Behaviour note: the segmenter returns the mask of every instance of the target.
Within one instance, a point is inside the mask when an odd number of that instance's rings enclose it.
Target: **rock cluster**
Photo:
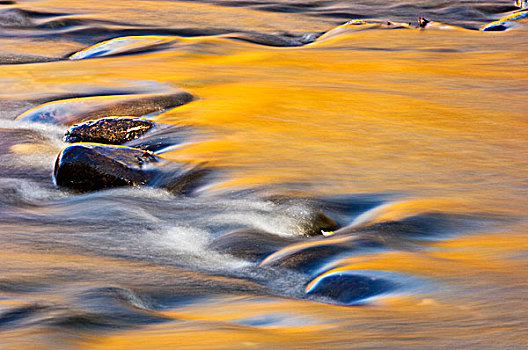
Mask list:
[[[148,150],[149,145],[157,146],[166,145],[167,138],[171,140],[166,133],[161,133],[161,137],[155,137],[160,130],[171,128],[146,119],[129,117],[108,117],[75,125],[68,130],[64,137],[64,141],[73,143],[61,151],[55,163],[54,178],[56,185],[80,192],[87,192],[122,186],[148,186],[164,188],[174,193],[183,193],[196,186],[201,178],[207,173],[206,169],[168,161]],[[136,148],[128,145],[131,141],[136,141]],[[146,143],[137,142],[144,138],[151,141]]]

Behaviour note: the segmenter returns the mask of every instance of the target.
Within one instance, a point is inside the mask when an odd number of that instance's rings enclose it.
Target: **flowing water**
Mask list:
[[[475,30],[516,10],[512,1],[373,1],[208,0],[182,1],[84,1],[31,0],[0,2],[0,349],[190,349],[443,348],[525,348],[528,341],[528,219],[528,114],[528,32],[523,26],[499,33]],[[190,193],[178,196],[158,188],[119,188],[80,194],[53,186],[52,172],[66,129],[75,122],[99,115],[144,115],[160,123],[183,125],[173,143],[156,153],[168,160],[205,166],[210,174]],[[414,28],[419,17],[454,25],[447,30]],[[338,231],[322,234],[322,223],[334,221]],[[368,23],[334,28],[351,19],[361,19]]]

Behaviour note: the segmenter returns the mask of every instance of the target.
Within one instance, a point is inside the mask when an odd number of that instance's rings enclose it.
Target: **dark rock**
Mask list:
[[[66,187],[81,192],[85,192],[115,187],[128,186],[139,186],[143,185],[166,188],[173,193],[188,193],[196,183],[200,179],[207,173],[206,169],[201,167],[191,167],[178,163],[167,161],[151,152],[122,146],[110,146],[98,144],[83,143],[70,145],[61,151],[55,164],[54,177],[56,185]]]
[[[147,184],[155,175],[147,169],[153,163],[161,162],[161,158],[149,152],[121,146],[105,146],[94,144],[74,144],[63,149],[57,159],[54,172],[55,182],[58,186],[63,186],[83,192],[122,186],[135,186]]]
[[[331,302],[340,305],[351,305],[360,303],[368,298],[393,290],[395,287],[392,282],[380,278],[355,274],[348,271],[328,273],[322,277],[318,277],[308,284],[306,292],[308,296],[316,297],[316,299],[321,298],[327,303],[329,298]]]
[[[108,117],[75,125],[67,131],[64,137],[64,141],[69,143],[80,142],[86,142],[119,145],[136,139],[144,134],[155,126],[154,122],[146,119],[126,117]]]
[[[209,244],[208,248],[223,253],[229,254],[249,261],[256,262],[261,260],[268,255],[298,240],[279,236],[263,231],[251,229],[240,229],[223,234],[216,238]]]

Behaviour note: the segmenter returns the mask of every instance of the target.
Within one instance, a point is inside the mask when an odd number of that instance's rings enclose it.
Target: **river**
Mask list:
[[[517,10],[512,1],[419,1],[265,0],[123,1],[34,0],[0,2],[0,348],[5,349],[359,349],[522,349],[528,343],[528,216],[528,72],[528,30],[522,26],[506,31],[478,31],[481,27]],[[66,145],[63,134],[87,108],[93,113],[123,97],[144,108],[146,96],[169,91],[187,92],[193,99],[173,108],[154,105],[145,116],[159,123],[181,125],[178,142],[156,153],[168,161],[207,167],[209,173],[190,193],[175,195],[159,187],[126,187],[79,193],[55,186],[52,176],[57,155]],[[47,107],[63,123],[48,123],[16,117],[42,114]],[[419,16],[453,27],[416,29]],[[320,219],[335,222],[337,230],[321,230]]]

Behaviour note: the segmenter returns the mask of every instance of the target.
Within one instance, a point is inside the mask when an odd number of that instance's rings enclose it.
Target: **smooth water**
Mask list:
[[[512,1],[188,1],[36,1],[0,1],[0,349],[133,349],[212,348],[216,349],[415,348],[524,348],[528,341],[528,222],[527,218],[528,122],[528,31],[522,27],[503,32],[482,32],[475,30],[516,10]],[[66,129],[78,120],[102,113],[144,115],[160,122],[186,126],[175,144],[158,152],[168,160],[204,165],[212,171],[193,193],[178,196],[155,188],[122,188],[79,194],[53,186],[52,171]],[[451,30],[404,28],[384,24],[386,20],[416,24],[419,16],[457,26]],[[341,229],[314,237],[322,214],[336,222]],[[180,96],[184,92],[192,95],[192,100],[171,109],[165,96]],[[318,36],[353,18],[376,24],[343,27]],[[41,122],[53,116],[62,122],[58,125]],[[94,47],[97,42],[126,36]]]

